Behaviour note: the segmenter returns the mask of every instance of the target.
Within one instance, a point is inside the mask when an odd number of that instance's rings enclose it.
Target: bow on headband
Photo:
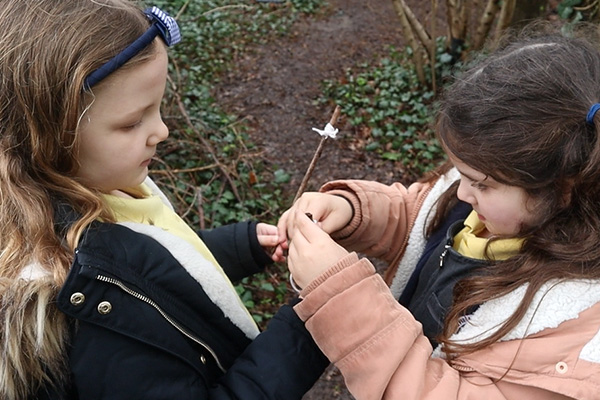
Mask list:
[[[123,65],[151,43],[159,34],[167,46],[171,46],[177,43],[181,40],[180,30],[175,19],[170,16],[165,12],[155,6],[144,11],[148,18],[153,22],[149,29],[131,44],[107,62],[87,76],[83,85],[87,89],[91,88]]]

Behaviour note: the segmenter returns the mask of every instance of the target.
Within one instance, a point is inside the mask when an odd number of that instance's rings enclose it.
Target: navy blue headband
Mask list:
[[[600,103],[594,103],[590,108],[586,117],[586,122],[590,125],[594,125],[594,119],[595,115],[600,108]]]
[[[84,82],[84,88],[89,89],[98,83],[119,68],[152,42],[157,35],[159,34],[168,47],[180,42],[181,38],[179,28],[176,21],[165,12],[155,6],[144,11],[148,18],[153,22],[149,29],[131,44],[122,51],[100,67],[87,76]]]

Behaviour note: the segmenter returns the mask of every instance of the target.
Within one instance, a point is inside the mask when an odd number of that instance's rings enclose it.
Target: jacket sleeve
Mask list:
[[[226,225],[209,230],[202,230],[197,232],[200,237],[204,242],[215,257],[231,281],[236,282],[246,277],[262,271],[265,266],[273,262],[260,245],[257,238],[256,229],[257,222],[253,221],[247,221]]]
[[[333,233],[332,237],[343,246],[351,250],[363,253],[369,256],[380,258],[388,262],[396,258],[403,249],[423,201],[431,187],[428,183],[415,183],[407,187],[397,183],[388,186],[374,181],[348,180],[330,182],[323,186],[320,191],[344,197],[352,204],[354,212],[353,220],[342,230]]]
[[[212,282],[206,280],[203,287],[182,266],[168,249],[158,245],[153,239],[118,225],[101,226],[97,229],[90,229],[80,245],[67,278],[57,297],[57,307],[74,321],[69,344],[69,373],[79,399],[94,400],[164,399],[198,400],[299,400],[318,378],[329,363],[311,337],[303,323],[288,305],[282,307],[263,332],[255,337],[254,331],[245,333],[226,313],[227,308],[238,307],[236,303],[212,300],[203,288]]]
[[[267,329],[257,336],[220,381],[218,386],[211,389],[210,399],[242,399],[246,400],[277,399],[285,400],[300,399],[313,385],[329,365],[329,361],[317,346],[304,324],[290,306],[286,305],[281,308],[269,323]],[[299,299],[294,299],[291,304],[297,303]]]
[[[449,365],[444,359],[432,357],[432,346],[422,333],[420,323],[394,299],[386,285],[369,261],[358,258],[355,253],[351,253],[304,289],[302,293],[305,299],[294,308],[324,353],[340,370],[350,391],[357,400],[395,399],[420,400],[486,399],[490,400],[531,398],[542,399],[564,399],[568,398],[526,384],[516,384],[505,377],[506,367],[498,368],[488,374],[478,372],[466,362],[458,360],[458,364],[466,368],[461,372]],[[510,341],[499,346],[515,346]],[[514,357],[515,352],[505,352]]]

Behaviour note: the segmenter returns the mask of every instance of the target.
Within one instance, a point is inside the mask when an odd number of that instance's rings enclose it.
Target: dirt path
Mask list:
[[[316,20],[298,22],[294,27],[292,35],[256,49],[239,62],[239,68],[232,72],[217,93],[219,103],[232,112],[251,121],[253,130],[250,134],[255,142],[265,150],[265,156],[274,170],[281,168],[292,176],[287,188],[295,194],[319,141],[319,136],[311,131],[312,127],[322,128],[331,116],[333,109],[312,104],[321,92],[321,82],[325,79],[338,79],[343,76],[344,70],[366,60],[378,59],[390,44],[397,44],[401,39],[395,13],[390,1],[382,1],[375,5],[359,0],[330,0],[327,15]],[[310,182],[313,189],[329,179],[351,177],[369,179],[375,179],[379,176],[378,163],[375,157],[349,146],[353,133],[342,117],[340,139],[328,142]]]
[[[322,17],[296,23],[291,36],[270,42],[267,46],[256,48],[238,61],[238,67],[228,75],[216,93],[218,101],[225,109],[251,122],[251,139],[261,147],[272,170],[282,169],[292,177],[284,189],[291,200],[296,191],[321,138],[311,131],[312,127],[322,128],[331,116],[333,108],[315,106],[314,101],[321,92],[321,82],[326,79],[340,79],[346,68],[354,67],[362,62],[376,60],[387,53],[388,45],[400,46],[402,40],[395,13],[391,1],[366,2],[362,0],[329,0],[328,10]],[[353,131],[342,116],[339,126],[341,131],[337,140],[328,142],[313,174],[307,189],[315,189],[328,180],[343,178],[376,179],[382,181],[391,181],[393,172],[389,164],[385,165],[375,156],[353,146]],[[353,399],[346,389],[339,373],[335,368],[330,368],[310,392],[305,396],[303,400]],[[414,0],[410,3],[423,4],[418,0]]]

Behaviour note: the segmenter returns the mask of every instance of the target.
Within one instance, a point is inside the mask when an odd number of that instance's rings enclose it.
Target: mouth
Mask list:
[[[152,161],[156,154],[157,153],[153,152],[150,157],[145,160],[141,163],[144,166],[148,166]]]
[[[486,220],[486,218],[482,215],[478,213],[477,214],[478,218],[483,222],[487,221]]]

